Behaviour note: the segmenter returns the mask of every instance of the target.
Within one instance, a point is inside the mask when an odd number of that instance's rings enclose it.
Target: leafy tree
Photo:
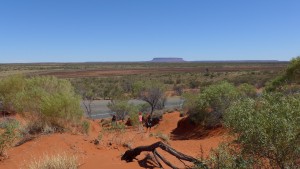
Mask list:
[[[271,93],[269,94],[265,94],[255,100],[250,98],[243,99],[236,102],[226,111],[224,120],[227,127],[232,130],[237,138],[236,142],[240,144],[242,153],[246,155],[254,157],[258,161],[268,159],[271,167],[278,168],[294,168],[296,165],[296,160],[300,158],[300,121],[299,117],[300,113],[300,95],[291,95],[285,96],[279,93]]]

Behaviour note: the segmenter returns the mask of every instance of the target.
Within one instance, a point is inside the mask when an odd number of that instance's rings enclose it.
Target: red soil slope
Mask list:
[[[148,153],[141,153],[134,162],[127,163],[120,159],[122,155],[127,149],[122,146],[124,143],[129,144],[133,147],[144,145],[149,145],[160,140],[159,138],[155,137],[158,133],[168,135],[171,139],[168,143],[175,149],[185,154],[196,157],[201,154],[201,148],[203,151],[203,155],[207,156],[211,148],[215,148],[223,139],[222,129],[218,129],[214,130],[200,138],[188,138],[188,134],[186,139],[174,139],[178,133],[172,134],[177,126],[177,122],[182,119],[177,111],[173,113],[165,114],[160,124],[152,129],[151,134],[143,132],[138,132],[137,128],[129,128],[124,132],[114,133],[105,131],[99,145],[94,145],[92,141],[96,138],[102,129],[97,121],[91,121],[91,130],[88,136],[80,134],[71,134],[69,133],[45,135],[41,136],[18,147],[11,148],[8,152],[9,158],[0,162],[0,168],[10,169],[21,168],[25,168],[32,160],[41,158],[46,154],[48,155],[66,153],[76,155],[79,160],[80,169],[106,168],[115,169],[122,169],[153,168],[159,168],[155,162],[145,158]],[[172,163],[181,168],[185,166],[179,161],[165,152],[159,151],[160,153]],[[182,132],[198,132],[195,130],[179,130]]]

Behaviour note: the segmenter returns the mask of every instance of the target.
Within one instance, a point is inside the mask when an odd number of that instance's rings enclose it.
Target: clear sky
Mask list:
[[[0,63],[15,62],[74,62],[97,61],[145,61],[150,60],[154,57],[181,57],[188,61],[205,60],[287,60],[300,55],[300,0],[77,0],[0,0]]]

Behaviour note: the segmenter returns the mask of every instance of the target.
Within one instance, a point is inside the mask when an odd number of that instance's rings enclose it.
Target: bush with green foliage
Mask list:
[[[111,103],[108,104],[108,106],[112,111],[116,113],[117,120],[125,120],[127,116],[128,117],[132,126],[136,126],[138,123],[138,112],[140,112],[142,108],[143,105],[135,105],[132,103],[128,103],[128,101],[126,100],[116,100]]]
[[[90,122],[86,120],[85,119],[82,123],[82,129],[83,133],[88,134],[90,129]]]
[[[23,91],[26,84],[25,78],[23,76],[19,75],[13,75],[15,76],[10,76],[6,78],[1,79],[0,82],[0,101],[2,105],[2,109],[5,111],[10,112],[14,112],[16,111],[14,107],[13,106],[15,98],[16,100],[16,96],[19,92]]]
[[[256,95],[256,88],[254,86],[247,83],[244,83],[238,86],[238,90],[241,96],[244,97],[249,97],[253,98],[256,97],[257,93]]]
[[[219,125],[221,124],[221,120],[225,111],[230,105],[232,102],[239,98],[239,94],[237,89],[231,84],[227,82],[222,82],[217,84],[211,85],[204,89],[199,95],[195,97],[195,96],[189,98],[188,97],[184,104],[188,104],[191,105],[192,103],[191,109],[189,109],[189,116],[192,121],[197,124],[200,124],[208,128],[214,127]],[[194,99],[196,100],[191,100]]]
[[[79,95],[75,94],[74,90],[70,82],[66,80],[59,79],[55,77],[39,77],[25,78],[21,76],[15,77],[9,77],[0,82],[0,87],[1,95],[5,103],[9,103],[12,108],[17,111],[31,117],[33,121],[42,122],[42,124],[47,125],[52,127],[63,128],[65,127],[66,123],[78,123],[83,115],[82,110],[80,104],[81,99]],[[4,91],[9,83],[14,90]]]
[[[250,156],[247,157],[242,155],[241,152],[238,147],[233,145],[229,143],[221,143],[218,147],[218,148],[211,150],[209,157],[207,159],[203,159],[200,161],[204,161],[205,164],[211,169],[238,169],[259,168],[264,168],[262,163],[255,163],[255,162],[251,156],[249,157]],[[197,166],[197,165],[193,168],[198,169],[208,169],[202,165]]]
[[[129,105],[127,100],[114,100],[114,101],[109,103],[108,106],[108,107],[111,111],[115,112],[115,113],[117,120],[125,120],[125,118],[128,114],[129,113],[130,105]]]
[[[0,124],[0,157],[6,155],[5,153],[6,149],[10,147],[13,143],[17,137],[18,136],[18,132],[15,130],[17,130],[19,126],[19,122],[13,119],[4,119],[4,121],[1,121]],[[1,130],[2,128],[2,132]]]
[[[225,124],[237,137],[236,143],[238,143],[241,147],[241,153],[244,155],[250,155],[258,161],[262,162],[268,159],[270,166],[276,168],[292,168],[296,166],[296,160],[299,160],[300,156],[300,95],[288,95],[286,96],[280,93],[271,93],[269,94],[265,94],[255,100],[250,98],[244,99],[236,102],[225,112]]]
[[[286,73],[285,73],[288,80],[292,82],[300,83],[300,56],[297,57],[292,59],[290,63],[287,68]]]
[[[141,108],[141,106],[139,105],[135,106],[137,105],[131,105],[128,116],[129,116],[129,119],[132,126],[137,126],[139,123],[138,112],[140,112]]]
[[[267,83],[266,87],[266,91],[269,92],[275,91],[279,89],[280,89],[280,87],[288,84],[295,83],[299,84],[300,82],[300,56],[297,57],[292,59],[290,63],[287,68],[282,75],[278,76],[269,82]]]

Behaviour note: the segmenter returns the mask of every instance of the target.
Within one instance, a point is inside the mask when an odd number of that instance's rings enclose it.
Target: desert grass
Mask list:
[[[69,155],[65,153],[61,153],[63,154],[51,155],[53,156],[45,155],[40,159],[36,159],[30,163],[28,169],[78,169],[79,167],[77,160],[77,157],[73,155]]]

